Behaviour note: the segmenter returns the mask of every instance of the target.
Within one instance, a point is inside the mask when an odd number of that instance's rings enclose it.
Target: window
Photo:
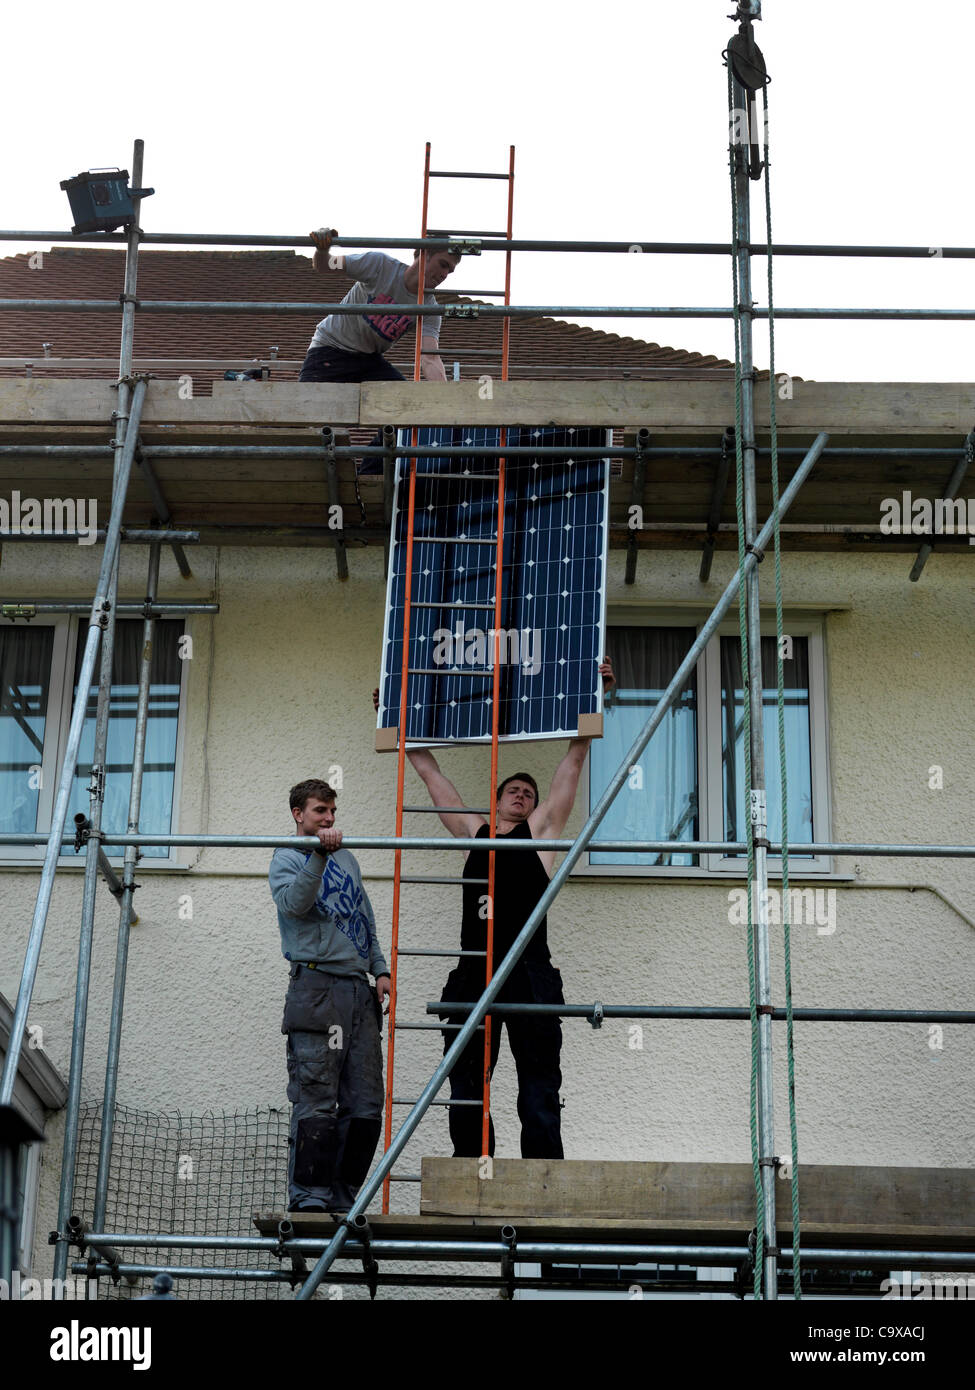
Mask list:
[[[64,751],[88,624],[64,618],[48,622],[36,619],[28,626],[0,626],[0,830],[7,832],[46,832],[50,827],[60,762]],[[142,833],[169,833],[173,824],[179,745],[183,663],[178,654],[183,621],[157,619],[153,651],[140,824]],[[102,824],[107,832],[125,833],[127,825],[143,626],[142,618],[116,621]],[[90,689],[67,821],[69,830],[76,812],[88,813],[98,683]],[[3,846],[5,858],[29,859],[43,857],[44,847]],[[142,851],[147,858],[170,859],[166,846],[149,846]],[[123,849],[106,843],[106,853],[120,857]]]
[[[20,1270],[26,1277],[31,1271],[39,1183],[41,1142],[21,1145],[17,1177],[14,1207],[21,1215],[18,1229],[15,1268]]]
[[[737,623],[721,626],[698,662],[693,675],[628,776],[601,825],[599,840],[744,840],[745,828],[741,821],[744,776],[743,701]],[[805,619],[786,622],[784,689],[790,863],[805,875],[829,873],[829,857],[802,854],[801,844],[830,839],[823,638],[821,621]],[[682,619],[613,625],[611,616],[606,645],[617,676],[618,690],[605,704],[603,737],[591,743],[589,788],[591,811],[697,637],[699,624]],[[743,875],[746,855],[675,853],[587,852],[589,872],[683,874],[726,873]],[[762,622],[763,714],[769,839],[780,841],[782,817],[776,678],[776,637]],[[781,871],[780,857],[768,860],[771,872]]]

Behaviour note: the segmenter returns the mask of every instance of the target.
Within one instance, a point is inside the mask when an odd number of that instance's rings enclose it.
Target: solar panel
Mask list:
[[[609,461],[506,455],[501,628],[500,737],[506,741],[576,736],[581,715],[601,712],[602,694],[598,668],[604,650]],[[490,742],[493,689],[490,671],[493,662],[497,519],[497,459],[455,456],[417,459],[411,611],[412,646],[407,691],[407,741],[419,745],[447,741]],[[378,728],[396,728],[399,724],[405,582],[409,459],[398,458],[394,498]],[[610,446],[612,436],[603,428],[508,427],[507,446]],[[419,445],[499,445],[498,427],[436,427],[419,430]]]

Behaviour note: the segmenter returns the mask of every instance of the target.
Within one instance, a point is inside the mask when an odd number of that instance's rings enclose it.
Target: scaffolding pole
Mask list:
[[[763,1251],[762,1290],[765,1299],[777,1299],[775,1156],[772,1065],[771,994],[768,888],[768,834],[764,751],[763,682],[761,637],[760,586],[756,563],[745,577],[748,687],[741,692],[750,712],[750,780],[748,809],[738,806],[737,815],[749,815],[755,877],[748,885],[755,913],[749,945],[754,967],[758,1049],[756,1089],[759,1170],[763,1200]],[[740,348],[740,447],[743,464],[743,512],[745,549],[753,554],[757,543],[756,462],[754,406],[753,319],[750,243],[750,147],[733,138],[730,148],[734,185],[734,257],[736,273],[736,318]],[[752,94],[740,84],[729,56],[735,109],[749,110]],[[747,33],[751,40],[751,21],[747,20]]]
[[[438,316],[444,319],[460,319],[538,317],[573,318],[679,318],[694,319],[735,318],[734,306],[537,305],[494,305],[478,303],[439,303],[422,304],[386,304],[383,309],[397,316]],[[140,313],[258,314],[323,316],[338,315],[363,315],[374,311],[369,304],[281,301],[144,301],[137,303]],[[775,308],[775,317],[784,319],[845,320],[933,320],[966,321],[975,319],[975,309],[806,307]],[[116,300],[0,299],[0,311],[116,313],[120,306]],[[768,318],[769,310],[755,307],[751,312],[755,318]]]
[[[139,856],[138,846],[127,846],[125,850],[113,989],[93,1220],[95,1227],[104,1225],[114,1131],[114,1119],[130,928],[133,921],[134,874]],[[160,547],[155,545],[150,549],[146,601],[139,679],[128,818],[128,831],[138,833],[145,757],[155,621],[151,606],[155,601],[159,575]]]
[[[733,247],[723,242],[612,240],[558,240],[482,238],[476,242],[481,251],[550,252],[616,254],[662,254],[730,256]],[[785,243],[775,246],[775,256],[943,259],[975,259],[975,247],[943,247],[873,244],[825,244]],[[291,248],[309,246],[308,234],[294,235],[142,232],[142,245],[214,245]],[[386,250],[405,249],[445,250],[458,245],[459,236],[391,237],[335,235],[330,242],[337,247]],[[125,243],[125,233],[102,232],[79,234],[56,230],[0,230],[0,242],[17,241],[80,244]],[[763,243],[750,243],[748,249],[753,255],[766,256],[769,248]]]
[[[291,848],[305,851],[314,850],[316,841],[308,837],[227,835],[213,834],[112,834],[112,845],[163,846],[179,848],[209,847],[234,848]],[[872,857],[975,858],[975,845],[923,844],[873,844],[846,842],[813,842],[789,845],[793,856],[818,855]],[[532,852],[530,843],[500,839],[470,839],[445,836],[343,836],[343,846],[354,850],[439,849],[467,852],[476,849],[498,849],[515,852]],[[593,840],[588,846],[591,852],[636,853],[717,853],[740,856],[747,852],[747,843],[737,841],[689,841]],[[49,834],[24,832],[5,832],[0,835],[0,845],[35,845],[48,843]],[[546,848],[558,853],[570,851],[576,843],[572,839],[546,840]],[[769,841],[770,856],[779,855],[782,847],[779,842]],[[73,844],[75,836],[62,834],[62,844]],[[743,872],[736,875],[728,874],[728,882],[744,876]]]
[[[397,1259],[464,1260],[477,1263],[499,1260],[514,1250],[514,1257],[521,1262],[570,1261],[580,1263],[691,1263],[736,1266],[750,1258],[746,1245],[693,1243],[651,1243],[633,1244],[517,1239],[513,1245],[498,1239],[460,1239],[374,1238],[367,1243],[352,1237],[345,1247],[342,1258],[361,1259],[368,1250],[379,1257]],[[843,1247],[815,1247],[801,1252],[803,1265],[927,1269],[975,1269],[975,1251],[935,1249],[908,1251],[901,1249]],[[215,1237],[163,1235],[121,1235],[107,1232],[84,1236],[81,1244],[129,1247],[259,1251],[278,1253],[283,1244],[275,1237]],[[283,1241],[284,1251],[317,1255],[326,1244],[327,1237],[312,1238],[303,1237]],[[171,1267],[187,1278],[228,1278],[241,1277],[207,1267],[189,1274],[184,1266]],[[778,1258],[789,1265],[793,1251],[788,1244],[780,1249]],[[156,1272],[154,1266],[133,1269],[137,1273]],[[117,1272],[129,1272],[124,1265]],[[265,1278],[271,1271],[259,1271]]]
[[[605,1005],[597,1001],[590,1005],[576,1004],[505,1003],[492,1006],[491,1013],[501,1016],[525,1015],[583,1019],[598,1028],[604,1019],[629,1019],[743,1021],[751,1018],[749,1008],[731,1006]],[[793,1008],[792,1017],[798,1021],[824,1022],[904,1023],[917,1024],[936,1023],[956,1025],[975,1024],[975,1011],[867,1009]],[[450,1013],[465,1014],[476,1008],[476,1002],[460,1003],[450,1002]],[[426,1003],[427,1015],[440,1015],[446,1007],[442,1001]],[[766,1015],[774,1021],[786,1021],[788,1012],[782,1008],[774,1008]]]
[[[347,1217],[297,1295],[300,1300],[309,1300],[349,1236],[349,1222],[365,1210],[448,1075],[533,936],[539,924],[621,788],[665,714],[690,677],[699,658],[737,594],[739,575],[737,570],[641,731],[594,808],[568,853],[479,1000],[370,1178],[366,1181]],[[820,433],[782,496],[781,512],[784,516],[816,462],[829,436]],[[771,520],[766,522],[756,542],[759,550],[767,542],[773,530]],[[754,553],[745,558],[745,574],[758,562]]]
[[[156,602],[151,604],[123,601],[116,604],[116,616],[146,616],[147,610],[155,617],[179,617],[198,614],[217,614],[220,605],[209,603]],[[17,600],[0,603],[0,617],[12,620],[19,618],[29,619],[42,614],[81,614],[90,612],[90,604],[78,602]],[[39,842],[46,840],[44,835]]]
[[[69,1252],[67,1229],[71,1215],[78,1137],[99,858],[103,837],[101,826],[107,776],[108,727],[111,703],[120,554],[118,544],[113,548],[101,658],[91,769],[89,826],[86,856],[72,1042],[54,1259],[54,1279],[65,1279]],[[135,216],[128,232],[122,305],[122,326],[119,368],[119,395],[115,421],[116,428],[112,518],[124,511],[147,385],[141,378],[132,393],[129,374],[133,348],[138,264],[140,199],[134,199]],[[142,188],[143,142],[136,139],[133,155],[134,187]],[[87,712],[90,684],[81,679],[75,695],[76,705]]]
[[[3,543],[22,542],[57,544],[93,544],[97,542],[107,542],[110,531],[99,529],[91,535],[77,532],[37,533],[14,531],[2,533]],[[117,541],[121,543],[154,544],[158,542],[187,544],[200,542],[199,532],[195,530],[175,531],[126,527],[121,529]]]
[[[722,459],[722,445],[636,447],[615,445],[599,447],[569,446],[509,446],[471,445],[415,446],[392,444],[388,446],[334,446],[336,458],[395,457],[439,458],[444,457],[476,458],[525,457],[545,459],[658,458],[695,460]],[[140,445],[139,454],[148,458],[216,458],[285,459],[321,461],[322,447],[294,445],[189,444],[185,445]],[[823,449],[822,459],[841,458],[861,459],[884,458],[957,461],[958,448],[878,446],[838,447]],[[0,446],[0,457],[101,458],[114,453],[110,445],[58,445],[26,443]],[[778,457],[805,457],[806,447],[779,445]],[[757,455],[768,455],[769,449],[756,444]],[[160,539],[170,540],[169,530],[160,533]]]

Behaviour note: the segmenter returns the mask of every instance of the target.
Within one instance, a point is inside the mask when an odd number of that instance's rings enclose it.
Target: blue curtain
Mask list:
[[[792,637],[792,657],[784,661],[784,687],[789,844],[811,843],[815,838],[812,805],[812,778],[810,741],[808,640],[803,637]],[[745,840],[747,790],[744,786],[743,702],[739,638],[721,637],[721,702],[723,781],[725,836],[732,840]],[[781,785],[777,711],[776,637],[762,636],[763,733],[767,795],[768,835],[773,842],[781,839],[782,820]]]
[[[54,630],[50,625],[33,628],[0,627],[0,830],[6,833],[29,833],[36,830],[52,658]]]
[[[699,837],[697,771],[697,682],[695,673],[632,769],[599,828],[599,839],[693,840]],[[604,707],[604,736],[591,743],[590,760],[591,807],[602,793],[696,638],[695,628],[657,627],[608,627],[607,646],[617,679],[617,692]],[[696,854],[591,853],[592,864],[667,865],[696,865]]]

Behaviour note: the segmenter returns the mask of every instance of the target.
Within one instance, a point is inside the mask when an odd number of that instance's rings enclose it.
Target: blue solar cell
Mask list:
[[[577,733],[579,715],[601,710],[601,684],[598,673],[605,628],[605,567],[608,532],[608,459],[580,460],[525,456],[506,459],[501,624],[500,734],[503,739],[565,737]],[[412,647],[407,692],[407,738],[411,743],[490,740],[497,525],[497,460],[454,457],[418,459],[416,480],[411,608]],[[399,459],[395,493],[378,728],[399,726],[408,493],[408,459]],[[605,429],[508,427],[507,446],[603,446],[611,443]],[[420,430],[419,445],[498,445],[499,428],[439,427]]]

